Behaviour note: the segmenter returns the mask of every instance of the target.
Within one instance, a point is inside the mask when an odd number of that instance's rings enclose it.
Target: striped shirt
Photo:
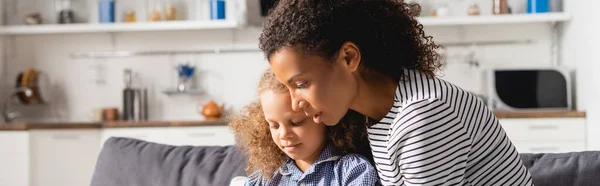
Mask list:
[[[517,151],[494,115],[480,99],[456,86],[438,78],[428,78],[418,71],[406,70],[409,79],[398,83],[393,106],[386,116],[376,124],[368,128],[369,138],[380,180],[383,185],[525,185],[532,185],[532,179],[530,173],[524,166]]]
[[[271,180],[267,180],[258,172],[251,174],[245,184],[247,186],[262,186],[266,185],[271,186],[296,186],[300,185],[311,186],[332,185],[355,186],[368,186],[377,185],[378,178],[376,170],[364,156],[357,154],[347,154],[343,156],[334,156],[332,150],[332,146],[328,145],[321,153],[313,165],[304,173],[297,167],[292,159],[288,158],[285,164],[276,172]]]

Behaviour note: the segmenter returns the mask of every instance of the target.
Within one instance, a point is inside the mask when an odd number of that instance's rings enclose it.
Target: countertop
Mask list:
[[[67,122],[45,123],[27,123],[19,122],[7,124],[0,124],[0,131],[5,130],[22,131],[36,129],[84,129],[107,128],[122,128],[145,127],[169,127],[204,126],[224,126],[228,124],[228,122],[222,119],[215,119],[211,120],[191,121],[124,121],[102,122]],[[511,118],[586,118],[586,112],[580,111],[494,111],[495,116],[500,119]]]
[[[586,112],[582,111],[527,111],[503,111],[495,110],[494,113],[496,117],[501,119],[504,118],[585,118],[586,116]]]
[[[224,120],[218,119],[212,120],[188,121],[122,121],[100,122],[66,122],[44,123],[28,123],[20,122],[5,124],[0,124],[0,131],[5,130],[21,130],[44,129],[79,129],[112,128],[121,128],[144,127],[175,127],[198,126],[224,126],[228,124],[228,122]]]

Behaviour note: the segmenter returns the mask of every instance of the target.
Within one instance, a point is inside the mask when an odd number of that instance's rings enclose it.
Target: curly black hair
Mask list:
[[[358,46],[361,54],[361,63],[365,68],[390,77],[398,82],[404,78],[404,69],[418,70],[432,77],[441,66],[441,56],[434,51],[440,47],[433,42],[431,36],[426,36],[422,25],[411,15],[410,8],[417,5],[409,5],[399,0],[280,0],[275,7],[271,9],[264,23],[259,46],[269,60],[272,54],[285,47],[290,47],[308,55],[316,55],[330,61],[334,58],[342,45],[346,42],[351,42]]]

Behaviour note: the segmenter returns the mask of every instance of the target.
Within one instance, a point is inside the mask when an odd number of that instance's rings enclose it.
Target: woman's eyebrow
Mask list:
[[[296,74],[291,77],[287,80],[288,83],[292,83],[294,79],[303,74],[302,72],[297,74]]]

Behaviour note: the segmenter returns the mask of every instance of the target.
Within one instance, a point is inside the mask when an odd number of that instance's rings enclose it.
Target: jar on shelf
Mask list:
[[[172,3],[169,3],[165,4],[165,10],[164,14],[165,20],[169,20],[170,21],[179,19],[177,15],[178,13],[176,5]]]
[[[55,3],[56,10],[58,11],[58,18],[57,22],[60,24],[66,24],[75,23],[75,14],[71,6],[72,4],[71,0],[56,0]]]
[[[507,0],[492,0],[493,7],[492,8],[492,13],[495,15],[505,14],[509,14],[509,9],[508,5]]]
[[[128,23],[135,22],[137,21],[136,16],[136,12],[133,10],[129,10],[125,12],[123,20],[125,22],[130,22]]]
[[[160,1],[150,1],[149,4],[150,6],[148,10],[149,12],[147,21],[153,22],[156,21],[161,21],[163,20],[162,15],[162,5]]]

